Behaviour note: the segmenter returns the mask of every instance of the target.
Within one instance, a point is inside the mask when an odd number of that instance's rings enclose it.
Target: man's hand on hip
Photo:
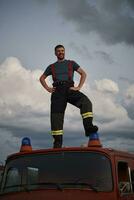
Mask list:
[[[46,90],[50,93],[56,92],[55,91],[56,87],[48,87]]]
[[[70,87],[70,90],[79,91],[80,89],[80,87]]]

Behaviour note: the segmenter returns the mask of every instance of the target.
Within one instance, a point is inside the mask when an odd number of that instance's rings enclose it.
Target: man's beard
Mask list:
[[[60,54],[58,57],[59,60],[63,60],[65,57],[65,55],[64,54]],[[61,57],[61,55],[62,55],[62,56]]]

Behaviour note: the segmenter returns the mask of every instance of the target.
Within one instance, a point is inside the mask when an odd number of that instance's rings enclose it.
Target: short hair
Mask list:
[[[61,44],[57,45],[54,49],[55,49],[55,51],[59,48],[64,48],[64,49],[66,48],[62,45]]]

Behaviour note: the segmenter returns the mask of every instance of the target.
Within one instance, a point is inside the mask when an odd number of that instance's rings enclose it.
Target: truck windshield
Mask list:
[[[59,152],[43,154],[34,154],[21,156],[9,161],[6,166],[1,189],[1,193],[5,193],[9,192],[20,191],[32,190],[41,188],[45,189],[50,188],[62,189],[71,188],[84,188],[96,191],[111,191],[113,186],[112,180],[111,165],[110,161],[104,154],[92,152],[76,152],[78,151],[72,152],[73,151],[68,152]]]

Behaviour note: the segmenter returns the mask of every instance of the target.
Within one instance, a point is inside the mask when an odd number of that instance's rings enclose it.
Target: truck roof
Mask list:
[[[88,151],[97,152],[101,152],[110,156],[117,155],[119,156],[130,157],[134,159],[134,153],[123,151],[116,150],[111,148],[94,147],[65,147],[61,148],[57,148],[41,149],[23,152],[19,152],[12,154],[7,157],[7,160],[14,159],[25,155],[44,154],[59,152],[67,151],[71,152],[70,151],[74,152],[75,151],[83,151],[81,152]]]

